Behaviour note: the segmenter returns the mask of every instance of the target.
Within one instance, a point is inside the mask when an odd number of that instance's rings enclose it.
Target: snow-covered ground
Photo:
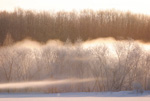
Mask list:
[[[119,92],[88,92],[72,93],[63,93],[49,94],[33,93],[27,93],[29,94],[21,93],[0,93],[0,101],[50,101],[48,100],[55,101],[83,101],[81,100],[86,101],[134,101],[132,100],[139,101],[150,101],[150,91],[146,91],[141,94],[142,93],[137,93],[133,91],[121,91]]]

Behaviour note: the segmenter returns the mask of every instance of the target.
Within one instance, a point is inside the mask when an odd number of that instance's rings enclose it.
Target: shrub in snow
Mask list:
[[[137,92],[138,93],[143,93],[143,89],[141,84],[138,82],[134,82],[133,85],[133,90]]]

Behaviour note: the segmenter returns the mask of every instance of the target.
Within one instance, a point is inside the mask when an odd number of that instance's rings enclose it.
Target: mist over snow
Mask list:
[[[49,92],[53,93],[62,92],[84,92],[107,91],[137,90],[141,92],[144,90],[150,90],[150,57],[149,50],[150,52],[150,47],[149,43],[142,43],[141,41],[127,40],[117,41],[112,38],[100,38],[95,40],[83,41],[79,38],[75,43],[71,43],[68,39],[65,43],[58,40],[50,40],[45,44],[30,40],[24,40],[13,44],[8,46],[0,47],[0,92]]]

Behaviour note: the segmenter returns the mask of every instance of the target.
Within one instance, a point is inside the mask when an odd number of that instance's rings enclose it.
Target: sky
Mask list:
[[[89,9],[98,10],[103,9],[114,9],[124,11],[129,11],[137,13],[141,13],[148,14],[150,15],[150,0],[0,0],[0,10],[3,10],[12,11],[16,8],[21,8],[29,10],[30,9],[39,11],[40,10],[45,10],[47,11],[52,10],[56,11],[63,10],[67,11],[76,10]]]

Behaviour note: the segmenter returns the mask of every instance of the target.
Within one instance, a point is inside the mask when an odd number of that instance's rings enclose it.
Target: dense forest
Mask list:
[[[145,41],[150,41],[150,17],[147,15],[140,14],[136,14],[129,12],[123,12],[115,10],[96,11],[90,10],[83,10],[79,12],[75,11],[68,12],[64,11],[54,12],[56,11],[45,12],[47,11],[39,11],[25,10],[18,8],[12,12],[2,11],[0,11],[0,44],[3,45],[3,43],[7,36],[9,36],[14,40],[12,41],[17,41],[21,40],[25,38],[28,38],[36,40],[40,42],[45,42],[50,39],[58,39],[62,41],[67,41],[65,40],[69,39],[73,42],[79,38],[83,39],[84,40],[92,39],[102,37],[113,37],[117,39],[125,39],[132,38],[136,40],[137,39]]]

